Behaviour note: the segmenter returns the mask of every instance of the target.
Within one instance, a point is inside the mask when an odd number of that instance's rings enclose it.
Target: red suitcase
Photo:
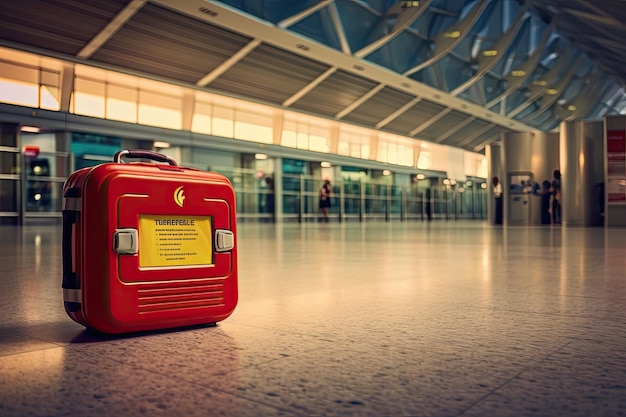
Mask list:
[[[76,322],[105,333],[121,333],[213,323],[223,320],[233,312],[238,299],[235,196],[231,183],[222,175],[178,166],[171,157],[143,150],[117,152],[113,162],[78,170],[69,177],[64,186],[63,219],[63,293],[66,312]],[[122,157],[157,161],[123,163]]]

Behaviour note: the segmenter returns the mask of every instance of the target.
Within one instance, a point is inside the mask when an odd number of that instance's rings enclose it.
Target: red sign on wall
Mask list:
[[[609,202],[626,202],[626,131],[622,130],[609,130],[606,137],[607,143],[607,197]]]
[[[624,154],[626,151],[626,131],[609,130],[611,131],[607,131],[607,152],[610,156],[611,153],[619,153]]]
[[[38,156],[40,152],[40,148],[37,146],[30,145],[26,145],[25,147],[24,145],[23,152],[24,156],[29,157],[35,158]]]

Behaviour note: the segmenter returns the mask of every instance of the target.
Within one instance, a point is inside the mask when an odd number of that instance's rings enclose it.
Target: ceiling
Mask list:
[[[598,63],[619,80],[626,82],[626,14],[626,3],[622,0],[526,0],[531,10],[548,23],[553,22],[557,31],[573,41],[574,45],[589,56],[591,60]]]
[[[230,0],[216,1],[192,0],[23,0],[5,4],[0,19],[0,45],[167,81],[419,139],[479,152],[506,132],[536,129],[552,131],[564,120],[595,118],[622,111],[626,105],[623,89],[626,53],[622,1],[597,0],[592,7],[584,0],[476,0],[428,0],[405,2],[382,0]]]

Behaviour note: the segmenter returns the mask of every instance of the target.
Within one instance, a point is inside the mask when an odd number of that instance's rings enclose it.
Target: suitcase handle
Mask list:
[[[131,158],[138,158],[154,160],[155,161],[167,163],[172,166],[179,166],[174,159],[168,156],[155,152],[147,150],[135,149],[137,150],[124,150],[117,152],[114,156],[114,162],[118,163],[122,163],[122,157]]]

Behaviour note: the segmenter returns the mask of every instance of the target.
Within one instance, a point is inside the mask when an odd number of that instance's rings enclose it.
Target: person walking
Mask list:
[[[494,223],[497,225],[501,225],[503,222],[503,213],[502,190],[502,186],[497,176],[492,177],[492,184],[493,192],[495,203],[495,216]]]
[[[320,190],[319,203],[319,207],[322,212],[323,216],[323,221],[328,222],[329,220],[328,213],[331,206],[331,198],[332,188],[329,180],[327,178],[322,186]]]

